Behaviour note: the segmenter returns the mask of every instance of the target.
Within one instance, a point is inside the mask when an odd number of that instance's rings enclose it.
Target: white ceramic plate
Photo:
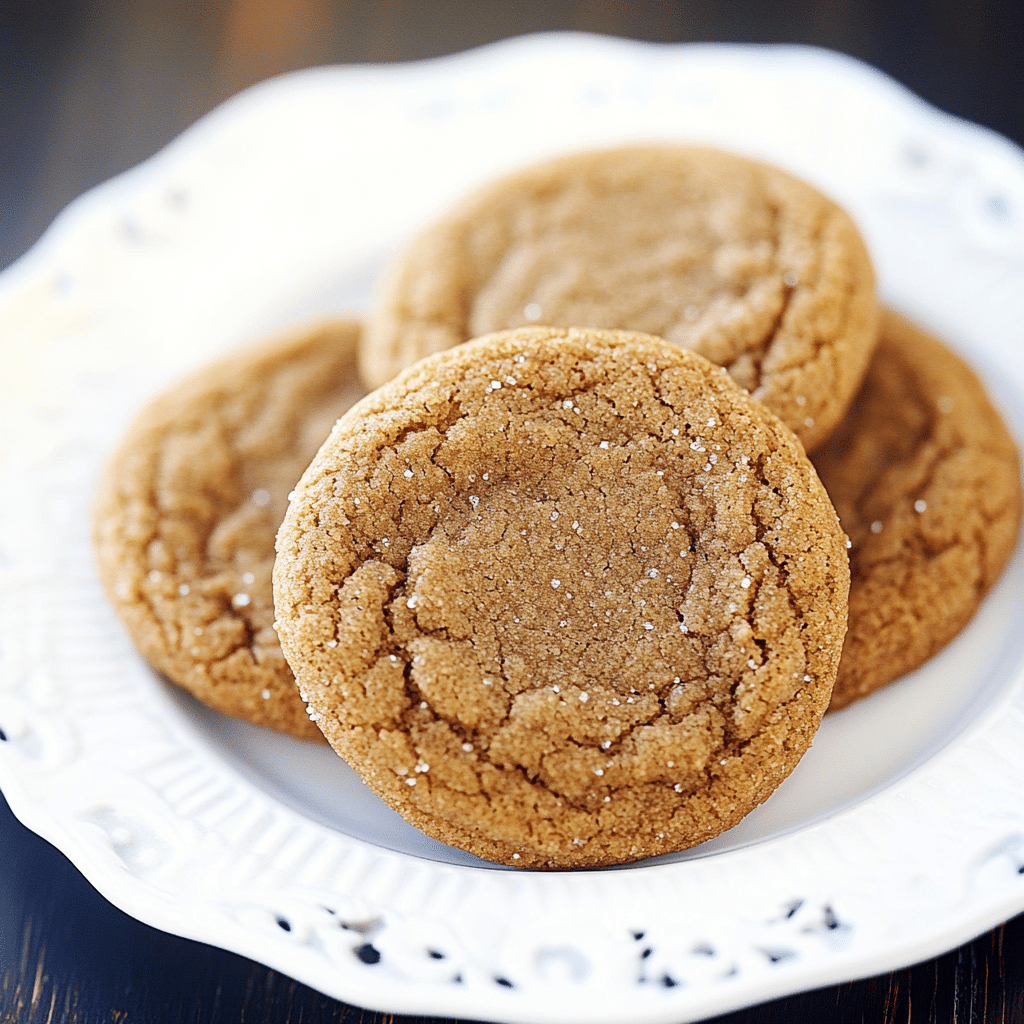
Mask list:
[[[410,66],[324,69],[279,79],[233,99],[155,158],[73,203],[34,250],[0,278],[0,733],[0,785],[18,817],[62,850],[109,900],[146,923],[248,955],[334,996],[376,1009],[521,1022],[677,1022],[699,1018],[789,992],[888,970],[942,952],[1024,909],[1024,675],[1019,641],[1024,558],[1019,554],[969,630],[921,672],[826,721],[812,750],[778,793],[730,833],[685,855],[616,870],[549,874],[500,870],[425,838],[372,798],[333,754],[221,718],[165,685],[141,663],[103,598],[91,560],[88,511],[97,470],[132,415],[157,390],[199,364],[254,339],[327,313],[362,311],[380,264],[418,227],[477,181],[555,152],[645,138],[710,142],[773,161],[816,182],[848,207],[866,232],[886,300],[945,336],[979,367],[1020,439],[1024,388],[1024,157],[1001,138],[937,113],[876,72],[845,58],[810,49],[651,45],[559,34],[511,41],[468,54]]]

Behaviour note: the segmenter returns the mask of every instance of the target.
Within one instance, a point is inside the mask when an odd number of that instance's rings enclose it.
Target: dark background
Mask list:
[[[0,267],[5,266],[33,242],[61,208],[84,190],[144,159],[229,95],[270,75],[300,67],[328,63],[405,61],[445,54],[525,32],[574,29],[652,41],[801,42],[840,50],[881,68],[940,108],[991,127],[1024,145],[1024,0],[648,0],[642,3],[619,0],[289,0],[0,0]]]
[[[979,122],[1024,145],[1024,0],[804,0],[738,0],[714,2],[594,0],[573,2],[452,0],[0,0],[0,269],[26,251],[64,205],[85,190],[145,158],[229,95],[272,74],[315,64],[412,60],[449,53],[525,32],[572,29],[660,42],[704,41],[809,43],[842,51],[875,65],[945,111]],[[403,1020],[346,1006],[233,954],[163,935],[122,915],[99,897],[61,855],[17,823],[0,797],[0,1024],[208,1022],[383,1022]],[[1021,1024],[1024,1020],[1024,915],[937,959],[886,975],[784,999],[722,1018],[720,1024],[897,1024]]]

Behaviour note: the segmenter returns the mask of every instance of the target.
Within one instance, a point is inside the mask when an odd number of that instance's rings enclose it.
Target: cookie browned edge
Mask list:
[[[621,863],[699,843],[734,825],[778,786],[806,751],[828,703],[845,628],[848,575],[845,540],[821,483],[792,433],[705,359],[658,339],[621,332],[527,329],[491,336],[423,360],[352,408],[340,421],[300,483],[280,531],[274,581],[279,635],[302,691],[327,738],[379,797],[427,834],[490,860],[523,867],[560,868]],[[670,782],[626,790],[627,816],[653,817],[635,832],[608,834],[594,816],[585,839],[572,839],[573,821],[555,838],[512,841],[454,823],[422,796],[444,776],[463,772],[478,755],[468,734],[442,758],[412,752],[413,718],[433,715],[399,669],[412,669],[411,653],[389,646],[388,638],[419,605],[403,588],[415,538],[403,537],[399,520],[370,528],[373,536],[354,541],[360,516],[389,517],[384,498],[392,484],[406,476],[410,492],[394,514],[418,516],[416,486],[432,501],[446,470],[420,460],[434,421],[445,425],[458,402],[473,403],[470,396],[525,384],[496,371],[497,365],[548,344],[586,356],[620,347],[672,373],[698,375],[706,389],[691,402],[701,409],[706,400],[736,406],[755,425],[747,430],[768,446],[761,457],[775,463],[766,483],[756,478],[760,502],[784,501],[776,487],[807,497],[812,513],[769,520],[797,546],[777,553],[782,565],[762,571],[794,573],[802,582],[793,586],[811,608],[788,605],[799,621],[775,640],[782,651],[795,644],[807,660],[802,682],[790,680],[785,655],[774,670],[794,692],[730,758],[707,765],[709,782],[688,795]],[[519,783],[519,769],[496,769],[487,762],[480,771],[501,774],[489,814],[510,817],[523,813],[520,798],[502,789],[504,781]],[[459,690],[488,701],[487,679],[460,677],[445,697],[458,710]],[[736,599],[770,602],[740,570],[726,586]],[[678,816],[669,838],[657,826],[668,799]],[[460,509],[477,511],[486,508],[486,497],[455,495]],[[560,581],[539,581],[529,600],[539,603]],[[365,686],[345,665],[353,660],[369,667]],[[758,703],[754,669],[737,668],[743,679]],[[691,458],[713,460],[697,441],[683,446]],[[589,696],[575,687],[564,694],[575,710]],[[740,640],[726,658],[750,658]],[[538,688],[537,695],[557,700],[558,686]],[[744,479],[745,464],[727,467],[732,479]],[[404,765],[386,768],[375,751]],[[541,818],[517,830],[541,832]],[[734,528],[720,522],[709,526],[708,544],[714,531]],[[360,718],[368,701],[376,708],[365,722]],[[424,471],[435,484],[413,483]],[[686,425],[682,417],[656,429]],[[671,633],[679,626],[673,610]]]
[[[923,665],[963,630],[1003,571],[1016,546],[1022,513],[1020,457],[1017,445],[974,370],[940,340],[892,310],[884,310],[880,341],[861,389],[839,428],[811,457],[851,539],[849,625],[830,710],[839,710]]]
[[[360,373],[370,388],[379,386],[419,358],[464,342],[472,336],[531,324],[524,308],[513,316],[476,324],[470,322],[481,292],[503,274],[502,257],[513,235],[514,200],[525,202],[576,177],[597,176],[603,162],[635,184],[662,174],[673,161],[708,163],[723,182],[731,174],[756,175],[777,221],[790,223],[814,234],[775,256],[782,262],[770,274],[782,296],[780,310],[746,348],[728,360],[698,345],[696,351],[728,367],[736,379],[793,429],[809,451],[824,441],[841,418],[861,381],[877,338],[878,312],[873,265],[861,234],[845,209],[810,184],[772,165],[707,147],[658,144],[579,152],[545,161],[497,179],[472,193],[418,235],[397,258],[380,281],[360,348]],[[664,328],[613,316],[606,322],[553,319],[541,314],[541,325],[644,331],[672,338]],[[755,303],[744,315],[764,318]],[[733,331],[722,322],[715,331]]]
[[[354,366],[361,324],[343,319],[243,349],[197,370],[159,395],[136,416],[101,473],[94,507],[93,538],[99,576],[113,606],[138,650],[153,668],[215,710],[304,739],[322,741],[324,737],[310,720],[274,632],[271,576],[274,537],[287,505],[287,496],[339,414],[364,392]]]

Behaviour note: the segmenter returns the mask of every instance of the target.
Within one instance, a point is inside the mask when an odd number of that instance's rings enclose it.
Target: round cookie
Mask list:
[[[713,150],[654,144],[559,158],[503,178],[471,196],[419,236],[386,276],[361,343],[360,370],[369,387],[377,387],[419,358],[484,334],[528,324],[624,329],[651,333],[696,351],[719,364],[795,431],[809,451],[828,436],[856,391],[877,338],[877,308],[872,267],[862,239],[846,212],[811,186],[774,167]]]
[[[287,507],[288,495],[339,415],[364,393],[356,374],[357,323],[340,322],[231,356],[198,372],[158,397],[133,423],[101,478],[94,520],[94,538],[101,580],[136,646],[153,667],[215,709],[305,739],[323,739],[308,716],[273,629],[272,571],[275,534]]]
[[[827,706],[845,630],[848,577],[845,537],[814,470],[792,433],[711,362],[659,339],[623,332],[528,328],[491,335],[424,360],[353,407],[340,421],[300,482],[278,536],[274,583],[281,644],[323,733],[373,791],[427,834],[488,859],[527,868],[618,864],[695,845],[732,826],[779,785],[807,748]]]
[[[1022,507],[1019,453],[1006,427],[971,368],[943,344],[891,311],[884,311],[880,341],[861,389],[838,430],[812,458],[851,540],[849,626],[830,710],[837,710],[917,668],[947,644],[967,624],[1005,566],[1016,544]]]

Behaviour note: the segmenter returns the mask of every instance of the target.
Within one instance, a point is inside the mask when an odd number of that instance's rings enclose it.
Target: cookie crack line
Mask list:
[[[879,568],[884,567],[893,570],[886,575],[894,582],[902,580],[896,591],[906,599],[908,606],[916,605],[915,597],[920,581],[912,574],[899,571],[905,568],[907,556],[906,550],[901,549],[884,558],[872,557],[869,569],[863,569],[854,561],[851,567],[852,578],[859,584],[869,581],[877,576]],[[964,535],[960,534],[945,544],[914,546],[926,561],[935,561],[963,547]],[[973,547],[982,554],[978,561],[980,566],[988,565],[988,538],[986,530],[976,527],[969,535],[974,540]],[[984,595],[993,582],[985,572],[979,572],[972,582],[972,586],[978,597]],[[999,516],[987,517],[982,516],[982,525],[991,526],[999,522]]]
[[[617,795],[616,788],[600,782],[601,776],[594,774],[595,788],[574,796],[542,776],[541,771],[533,772],[519,764],[502,764],[489,760],[487,764],[501,774],[518,776],[534,790],[540,789],[559,803],[580,811],[593,811],[593,800],[602,797],[604,806],[624,797]],[[727,751],[724,747],[713,750],[707,764],[699,769],[687,768],[682,778],[686,780],[685,794],[689,797],[701,797],[714,784],[714,761],[721,765],[724,760],[742,758],[753,742],[749,741]],[[680,783],[655,779],[643,784],[648,787],[661,787],[677,794],[681,793]],[[457,788],[424,773],[423,780],[428,787],[438,787],[458,792]],[[492,806],[498,796],[481,787],[479,794]],[[566,743],[583,753],[592,749],[569,738]],[[616,757],[616,750],[601,751],[601,755],[610,759]],[[527,820],[526,824],[531,834],[536,832],[536,824]],[[537,813],[542,820],[554,816]]]
[[[941,505],[941,499],[935,499],[938,472],[968,444],[962,439],[951,439],[943,445],[933,444],[936,435],[930,434],[917,448],[934,448],[934,455],[923,465],[909,457],[889,460],[862,487],[851,506],[856,509],[871,510],[870,515],[865,515],[857,524],[861,534],[869,527],[872,534],[852,543],[851,552],[863,550],[873,535],[884,530],[886,522],[896,516],[907,515],[912,508],[917,516],[924,514],[919,505],[929,508]],[[881,481],[891,473],[904,467],[914,467],[915,486],[887,499],[883,508],[878,505],[874,497]],[[926,558],[932,559],[957,546],[959,540],[955,537],[945,544],[937,545],[924,536],[923,527],[918,526],[913,533],[922,540],[919,548]],[[1007,500],[1001,508],[991,513],[980,502],[971,510],[988,526],[994,525],[1010,510],[1012,502]],[[972,459],[987,455],[994,462],[1002,462],[1000,451],[993,449],[972,452]],[[892,558],[871,563],[876,564],[900,560],[901,554],[893,553]],[[869,526],[869,518],[871,523],[880,523],[879,530]]]
[[[776,266],[783,283],[784,299],[781,308],[766,332],[764,338],[757,344],[751,343],[739,356],[750,355],[753,359],[755,378],[754,387],[747,389],[755,395],[761,388],[764,382],[763,375],[763,365],[769,348],[774,345],[792,298],[796,286],[787,282],[788,272],[776,261]],[[773,230],[771,243],[774,254],[778,255],[781,241],[781,208],[777,202],[769,201],[767,205],[771,212]],[[731,374],[735,360],[727,368]]]
[[[911,465],[915,468],[915,483],[913,489],[900,494],[890,501],[888,512],[903,500],[908,500],[915,495],[920,498],[932,490],[938,469],[964,447],[965,438],[957,436],[944,436],[941,429],[944,423],[929,410],[930,414],[925,432],[913,451],[907,455],[886,453],[872,475],[865,480],[863,486],[857,493],[852,504],[857,510],[871,507],[873,492],[879,485],[879,481],[889,473]],[[932,450],[931,457],[921,470],[921,464],[915,457],[921,450]],[[981,448],[972,454],[999,455],[998,451]]]
[[[170,666],[177,656],[188,665],[188,672],[198,671],[204,666],[212,667],[225,664],[241,651],[248,651],[256,661],[256,653],[253,647],[257,630],[247,615],[236,608],[226,594],[203,594],[204,599],[217,602],[219,614],[205,615],[197,628],[206,629],[225,619],[240,624],[244,631],[243,638],[227,647],[224,654],[201,661],[188,651],[184,623],[177,622],[174,633],[176,640],[171,640],[168,631],[167,615],[158,606],[163,603],[179,607],[182,601],[179,583],[179,595],[162,595],[155,590],[156,582],[149,588],[141,581],[135,591],[151,623],[161,628],[168,639],[169,647],[166,653],[159,655],[161,673],[173,681],[176,671],[162,666]],[[173,569],[158,569],[148,557],[142,555],[139,562],[148,569],[146,577],[156,573],[173,581],[181,578],[180,566],[176,563]],[[194,581],[187,585],[191,591],[201,591],[202,583],[230,568],[226,565],[210,573],[209,562],[204,562]],[[154,542],[166,540],[158,524],[137,546],[139,551],[146,551]],[[157,505],[156,493],[151,491],[151,500]]]

